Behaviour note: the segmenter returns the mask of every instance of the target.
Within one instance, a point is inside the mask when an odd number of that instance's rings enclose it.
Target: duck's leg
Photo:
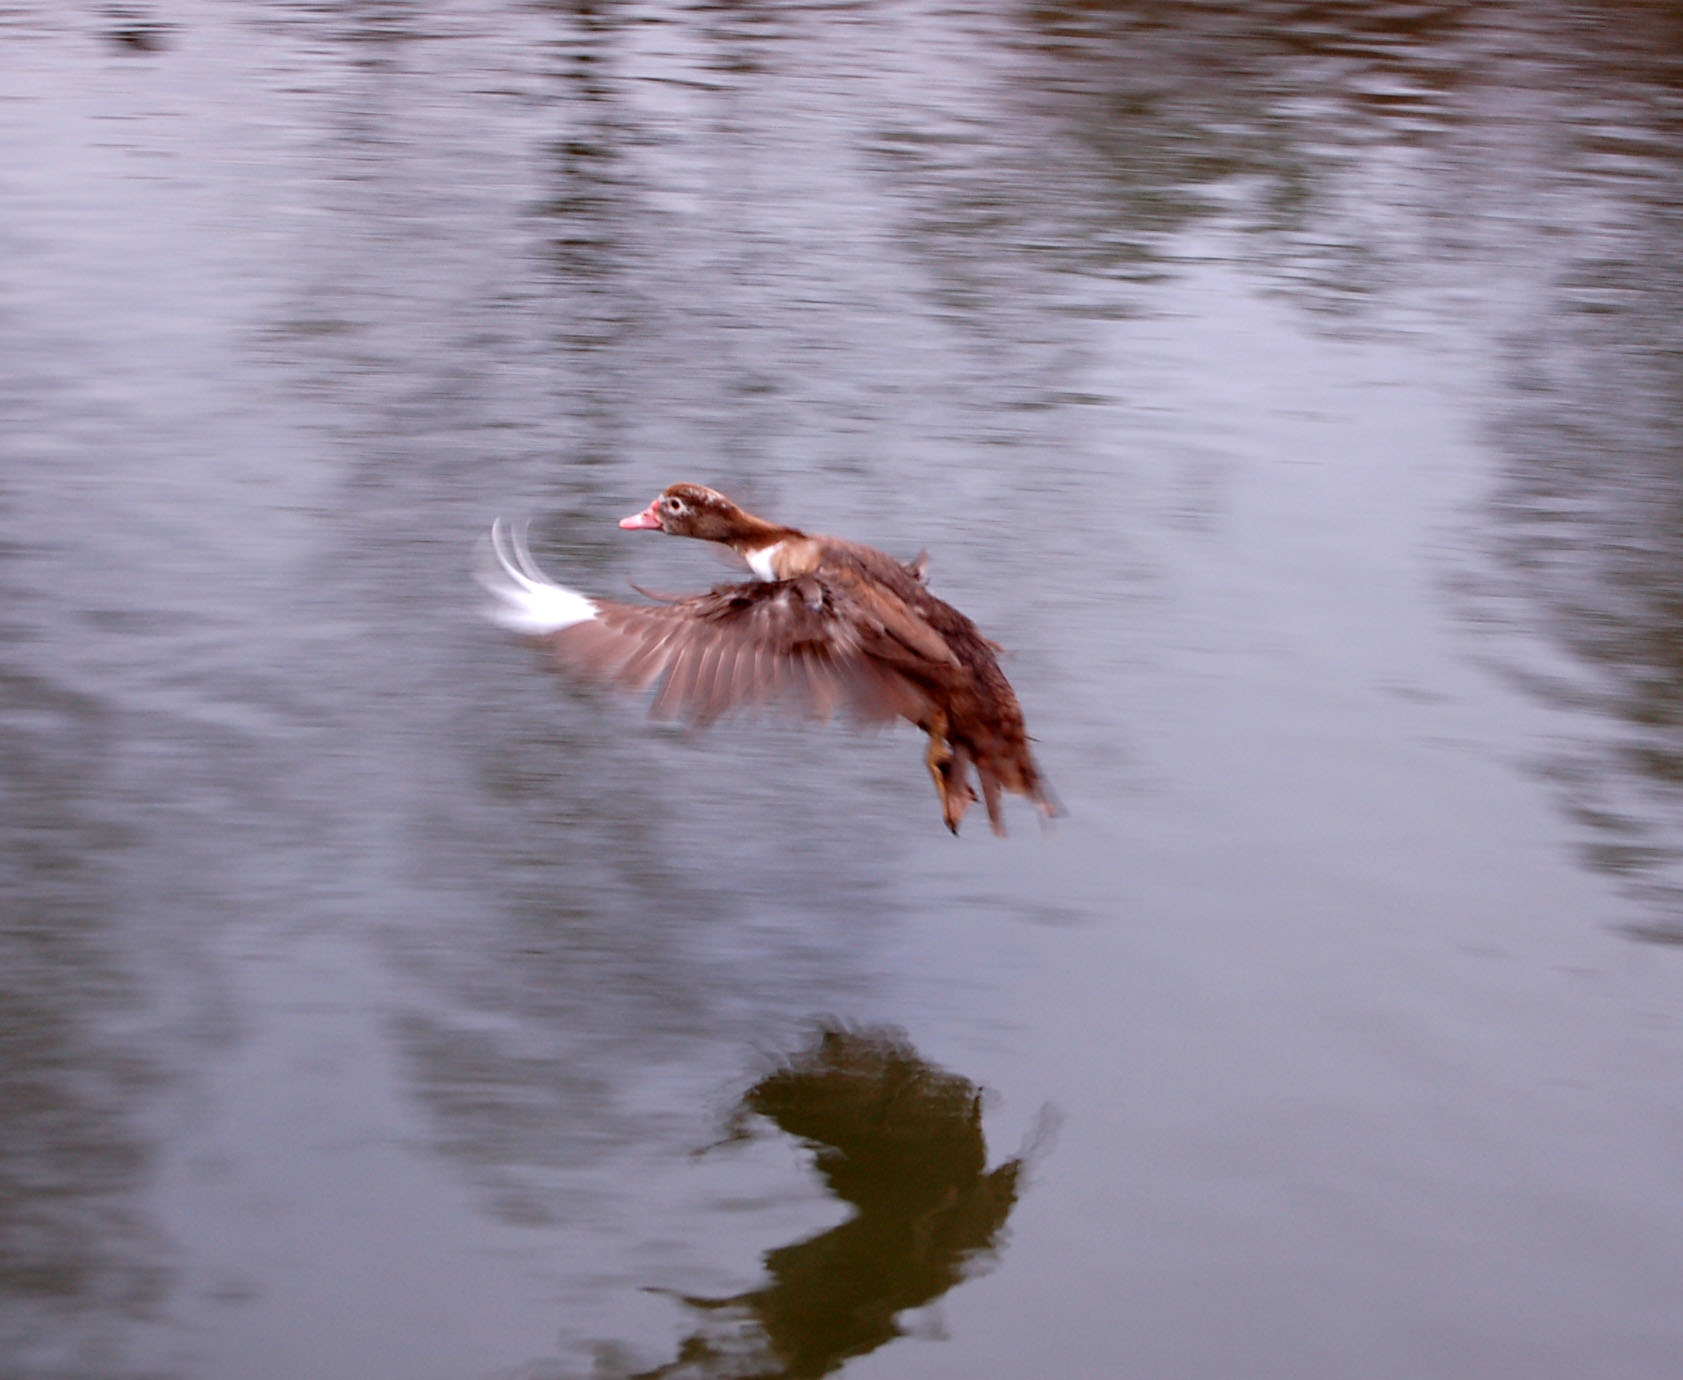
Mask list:
[[[919,725],[929,736],[926,764],[941,802],[944,821],[956,836],[963,816],[977,796],[965,780],[967,757],[956,755],[946,736],[947,720],[944,712],[937,710]]]
[[[925,731],[929,739],[926,755],[926,767],[930,773],[938,793],[944,796],[952,752],[945,738],[946,721],[944,715],[937,711],[918,725]]]

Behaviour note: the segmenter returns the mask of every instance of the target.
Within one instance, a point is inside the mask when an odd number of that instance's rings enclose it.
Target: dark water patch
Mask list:
[[[124,874],[110,859],[138,842],[117,801],[111,762],[118,726],[108,704],[15,671],[0,676],[0,888],[7,920],[0,927],[0,1267],[0,1346],[20,1364],[81,1376],[99,1347],[88,1338],[115,1335],[123,1322],[146,1316],[166,1299],[172,1274],[165,1242],[145,1210],[142,1193],[155,1151],[144,1114],[159,1091],[161,1068],[132,1035],[148,1001],[142,978],[111,915]]]
[[[1504,341],[1498,358],[1508,393],[1492,418],[1492,432],[1507,461],[1497,501],[1504,568],[1575,669],[1548,679],[1553,702],[1592,708],[1603,729],[1561,749],[1557,774],[1570,781],[1573,814],[1593,828],[1584,855],[1665,911],[1675,910],[1683,822],[1676,770],[1683,701],[1678,631],[1683,613],[1683,567],[1675,536],[1683,519],[1683,471],[1677,463],[1676,437],[1683,431],[1683,342],[1676,325],[1683,282],[1676,270],[1683,228],[1683,129],[1670,80],[1679,57],[1663,23],[1635,18],[1654,47],[1631,42],[1620,30],[1575,26],[1560,48],[1555,80],[1574,97],[1547,124],[1564,155],[1535,187],[1536,203],[1554,212],[1509,222],[1509,232],[1538,266],[1528,303]],[[1611,830],[1640,832],[1637,846],[1599,835]]]

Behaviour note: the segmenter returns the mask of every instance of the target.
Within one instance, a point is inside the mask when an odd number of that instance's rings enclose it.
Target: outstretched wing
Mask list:
[[[747,582],[649,605],[592,599],[554,583],[538,571],[520,539],[498,524],[491,539],[498,566],[481,578],[500,602],[493,612],[501,623],[544,642],[559,670],[635,692],[659,685],[650,712],[704,725],[733,710],[779,705],[821,719],[843,710],[865,722],[920,716],[923,697],[916,682],[881,654],[879,620],[838,617],[837,589],[816,575],[789,581]]]

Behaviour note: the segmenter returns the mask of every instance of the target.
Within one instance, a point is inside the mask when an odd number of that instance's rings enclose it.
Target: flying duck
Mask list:
[[[974,766],[993,831],[1004,834],[1000,789],[1028,797],[1046,818],[1060,812],[1032,756],[1019,703],[996,658],[998,646],[982,636],[971,620],[925,588],[923,556],[907,564],[869,546],[801,531],[750,514],[714,489],[676,482],[618,525],[718,542],[744,558],[752,579],[646,605],[598,599],[554,583],[539,571],[520,537],[498,521],[490,534],[496,565],[481,578],[497,599],[492,618],[546,646],[558,669],[635,692],[660,682],[650,712],[704,726],[731,710],[783,703],[817,719],[845,710],[862,723],[909,719],[929,736],[926,763],[952,833],[976,798],[968,776]]]

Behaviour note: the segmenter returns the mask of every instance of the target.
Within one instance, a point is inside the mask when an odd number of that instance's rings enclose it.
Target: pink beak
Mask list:
[[[658,515],[659,498],[655,498],[642,512],[621,519],[618,524],[621,529],[660,529],[662,524]]]

